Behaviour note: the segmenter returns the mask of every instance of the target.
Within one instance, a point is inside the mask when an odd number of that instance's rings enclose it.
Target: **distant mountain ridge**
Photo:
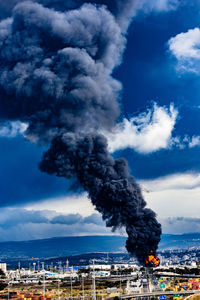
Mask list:
[[[185,234],[178,235],[168,234],[163,234],[162,237],[161,241],[159,245],[159,249],[179,249],[195,247],[200,247],[200,233],[189,233]]]
[[[75,255],[86,253],[103,252],[125,252],[126,237],[120,236],[76,236],[72,237],[60,237],[36,240],[25,241],[15,242],[0,242],[0,259],[1,261],[9,259],[24,259],[33,257],[38,258],[45,258],[66,256]],[[191,233],[189,234],[176,235],[170,234],[163,234],[159,247],[160,250],[165,249],[189,248],[192,247],[200,247],[200,233]]]
[[[84,253],[95,252],[125,252],[125,245],[126,237],[118,236],[73,236],[71,237],[58,237],[45,239],[15,242],[0,242],[0,259],[12,258],[28,258],[32,257],[43,258],[56,257],[63,256],[76,255]]]

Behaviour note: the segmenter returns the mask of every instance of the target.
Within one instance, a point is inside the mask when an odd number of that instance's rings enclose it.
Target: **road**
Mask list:
[[[200,275],[190,274],[181,274],[183,275],[179,274],[175,274],[159,273],[153,273],[153,276],[166,277],[170,277],[185,278],[200,278]]]
[[[114,282],[117,281],[122,281],[120,282],[124,281],[133,280],[137,278],[138,277],[134,275],[134,276],[132,275],[130,276],[116,276],[110,277],[112,276],[108,277],[96,277],[96,280],[101,281],[106,281],[104,280],[109,281],[113,282],[112,281]]]
[[[188,291],[166,291],[168,292],[164,291],[155,292],[143,293],[138,294],[122,295],[121,298],[122,299],[139,298],[144,297],[157,296],[164,295],[168,296],[176,294],[182,295],[199,294],[200,294],[200,289],[199,291],[197,290],[192,290]]]

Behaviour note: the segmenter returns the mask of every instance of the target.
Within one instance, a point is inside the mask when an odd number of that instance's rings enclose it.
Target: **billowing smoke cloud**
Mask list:
[[[127,4],[122,6],[123,1],[116,0],[111,7],[88,4],[81,5],[83,1],[66,1],[72,5],[69,10],[61,12],[60,8],[56,11],[32,2],[23,2],[16,5],[10,18],[3,20],[0,24],[0,115],[1,121],[20,121],[28,125],[25,135],[29,140],[44,144],[51,144],[50,149],[46,152],[40,165],[41,170],[64,178],[76,178],[89,195],[93,204],[102,215],[108,226],[114,229],[124,226],[128,235],[127,248],[131,254],[135,254],[143,264],[146,256],[150,251],[156,252],[160,238],[161,230],[160,225],[156,220],[154,212],[147,208],[139,187],[132,176],[130,176],[126,162],[122,159],[114,160],[108,153],[106,139],[97,132],[112,129],[119,115],[118,101],[120,97],[121,84],[112,77],[112,72],[115,67],[120,64],[124,48],[126,43],[125,32],[130,20],[130,13],[135,1],[127,1]],[[80,3],[77,8],[73,3]]]
[[[76,9],[78,8],[85,3],[88,3],[100,5],[105,5],[115,18],[116,21],[119,25],[122,31],[125,32],[127,29],[133,16],[135,15],[138,9],[142,8],[146,1],[146,0],[142,1],[142,4],[140,4],[141,0],[125,0],[127,1],[121,0],[111,0],[113,1],[107,0],[74,0],[66,1],[63,4],[63,0],[57,0],[53,1],[49,0],[40,0],[37,2],[39,2],[48,7],[50,7],[55,9],[59,11],[63,11],[71,9]]]
[[[112,69],[120,62],[125,40],[112,15],[103,7],[96,8],[92,5],[85,5],[78,10],[60,13],[30,2],[24,2],[15,7],[12,18],[2,21],[0,25],[0,44],[1,50],[0,57],[1,63],[0,86],[1,99],[0,106],[0,118],[18,119],[29,124],[27,135],[30,139],[39,140],[43,142],[66,131],[88,131],[90,125],[94,130],[103,127],[108,129],[113,125],[119,113],[117,101],[121,87],[120,83],[111,77]]]
[[[151,250],[156,252],[157,246],[160,239],[160,225],[156,220],[155,215],[150,209],[146,208],[146,203],[141,195],[141,191],[134,178],[129,175],[129,171],[125,159],[120,159],[114,160],[109,154],[107,150],[107,144],[106,140],[103,136],[91,135],[82,138],[70,134],[66,134],[61,137],[59,137],[54,140],[50,149],[46,152],[40,165],[42,170],[51,174],[55,173],[59,177],[72,178],[76,176],[81,184],[88,193],[93,204],[101,214],[107,225],[114,230],[124,226],[128,235],[127,246],[127,250],[131,253],[135,253],[142,264],[145,258]]]
[[[33,1],[41,4],[46,7],[55,9],[57,11],[65,11],[78,8],[85,3],[88,3],[100,5],[105,5],[110,12],[114,15],[117,23],[119,24],[122,31],[126,32],[132,18],[140,11],[145,13],[158,12],[166,12],[171,10],[175,10],[180,4],[178,0],[126,0],[127,1],[121,0],[69,0],[65,1],[61,0],[33,0]],[[23,2],[23,0],[11,0],[7,1],[3,0],[0,0],[0,20],[10,16],[13,8],[17,3]]]

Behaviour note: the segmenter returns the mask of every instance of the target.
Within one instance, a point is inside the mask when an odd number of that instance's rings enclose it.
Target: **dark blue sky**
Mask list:
[[[193,108],[199,105],[199,92],[200,94],[199,78],[192,74],[185,74],[181,76],[175,72],[175,60],[169,52],[167,44],[170,38],[175,36],[180,33],[199,26],[200,20],[199,11],[196,6],[185,5],[174,11],[166,13],[146,15],[140,15],[132,24],[129,31],[127,49],[124,55],[124,62],[116,71],[116,77],[120,79],[123,83],[124,89],[124,104],[126,112],[130,116],[138,111],[144,110],[154,101],[161,105],[167,105],[172,101],[180,109],[182,118],[177,126],[178,132],[185,134],[185,129],[189,133],[199,133],[198,126],[198,122],[194,122],[191,127],[186,119],[189,114],[189,120],[198,121],[198,111]]]
[[[35,145],[25,141],[23,137],[18,137],[9,139],[3,138],[0,139],[0,148],[1,166],[0,170],[1,188],[0,205],[10,205],[14,203],[22,203],[27,201],[42,200],[40,199],[61,195],[67,191],[68,185],[63,179],[61,179],[41,173],[38,169],[38,163],[42,155],[43,149]]]

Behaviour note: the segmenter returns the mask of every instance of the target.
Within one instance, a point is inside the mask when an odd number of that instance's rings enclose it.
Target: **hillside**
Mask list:
[[[125,252],[125,247],[126,237],[118,236],[77,236],[73,237],[60,237],[45,239],[27,241],[13,242],[0,242],[0,260],[13,259],[24,259],[33,257],[38,258],[63,257],[62,256],[76,255],[85,253],[98,252],[110,252],[114,253],[121,252]],[[200,233],[190,233],[192,234],[174,235],[162,235],[162,239],[159,246],[159,249],[166,249],[187,248],[196,246],[200,246]]]

